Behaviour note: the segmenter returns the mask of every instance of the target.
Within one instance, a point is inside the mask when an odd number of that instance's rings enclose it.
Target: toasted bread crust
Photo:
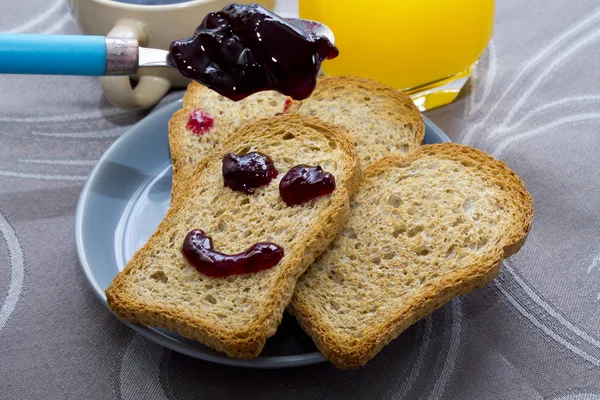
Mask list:
[[[349,199],[357,190],[361,176],[359,161],[351,141],[344,132],[315,118],[307,118],[291,114],[264,119],[243,127],[221,146],[201,161],[190,178],[185,190],[177,197],[156,231],[142,248],[138,250],[122,272],[116,276],[106,292],[107,300],[110,307],[119,317],[126,321],[153,326],[163,327],[209,346],[230,356],[243,359],[253,358],[259,355],[268,337],[274,334],[281,320],[284,309],[291,298],[296,280],[335,237],[347,220],[349,212]],[[339,148],[343,158],[340,162],[343,167],[344,175],[336,177],[337,188],[332,194],[324,213],[305,231],[296,232],[297,243],[303,244],[285,248],[285,255],[279,265],[270,270],[262,271],[250,278],[258,281],[267,274],[273,274],[276,283],[268,294],[268,301],[262,305],[256,316],[249,325],[231,327],[215,324],[207,319],[199,312],[189,312],[161,303],[160,299],[153,301],[142,299],[134,293],[136,275],[149,268],[156,249],[163,249],[173,233],[172,227],[186,210],[187,201],[197,195],[197,188],[203,186],[204,173],[221,160],[224,154],[240,148],[264,134],[284,136],[287,131],[292,131],[299,135],[309,135],[317,132]],[[180,256],[177,249],[171,252],[174,258]],[[224,284],[230,278],[217,278]],[[179,118],[183,112],[179,112],[173,119]],[[308,130],[314,133],[302,133]]]
[[[418,295],[411,298],[400,308],[386,316],[386,322],[382,325],[375,325],[364,331],[359,339],[350,341],[326,323],[319,311],[312,306],[307,298],[308,289],[304,289],[299,281],[288,310],[295,315],[301,326],[311,337],[323,355],[337,367],[343,369],[353,369],[363,365],[374,356],[386,345],[416,321],[428,315],[457,296],[467,293],[492,281],[498,273],[502,259],[516,253],[524,243],[531,227],[534,211],[533,201],[521,179],[502,162],[477,149],[453,143],[422,146],[404,158],[387,157],[371,165],[365,172],[364,179],[359,190],[364,190],[374,183],[380,175],[393,168],[410,166],[412,162],[422,157],[429,156],[462,162],[468,165],[476,165],[484,175],[500,186],[506,195],[504,200],[513,202],[518,205],[518,215],[515,215],[510,232],[503,236],[495,247],[479,259],[476,263],[467,265],[425,285]],[[300,280],[310,279],[312,266]],[[357,209],[351,214],[350,219],[357,213],[361,212]]]

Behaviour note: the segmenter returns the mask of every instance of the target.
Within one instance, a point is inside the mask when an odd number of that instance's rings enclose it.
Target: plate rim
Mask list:
[[[79,196],[75,214],[75,244],[77,256],[80,267],[91,290],[101,303],[120,321],[144,337],[168,349],[199,359],[224,365],[249,368],[267,369],[295,367],[315,364],[327,361],[319,351],[297,355],[281,356],[268,356],[247,360],[235,359],[213,350],[205,351],[191,348],[147,326],[126,322],[117,317],[115,313],[109,308],[104,291],[93,277],[91,265],[86,254],[83,236],[83,223],[85,219],[85,214],[90,195],[90,188],[98,178],[98,173],[110,156],[139,129],[139,125],[150,120],[164,118],[163,114],[171,115],[182,106],[182,98],[162,107],[158,110],[145,116],[130,127],[105,150],[88,176]],[[434,123],[427,117],[421,113],[426,126],[434,131],[445,142],[451,142],[450,138]]]

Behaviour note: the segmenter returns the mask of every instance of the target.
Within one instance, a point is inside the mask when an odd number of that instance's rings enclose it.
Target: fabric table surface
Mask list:
[[[191,358],[163,348],[139,336],[113,316],[91,292],[78,263],[74,241],[74,213],[83,184],[99,157],[122,133],[145,116],[180,98],[182,91],[172,91],[152,111],[134,112],[117,109],[104,100],[97,77],[0,76],[0,399],[278,399],[600,399],[600,67],[600,4],[595,0],[497,0],[493,37],[467,88],[453,104],[425,113],[454,140],[478,147],[503,160],[523,178],[535,201],[535,218],[528,241],[519,253],[505,262],[500,274],[490,285],[454,301],[414,325],[364,367],[353,371],[339,371],[328,363],[281,370],[256,370],[227,367]],[[65,0],[0,1],[0,32],[79,34]],[[278,7],[293,12],[294,2],[283,0]]]

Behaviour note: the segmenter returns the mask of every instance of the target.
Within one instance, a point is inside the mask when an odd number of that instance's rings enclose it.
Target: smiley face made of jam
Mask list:
[[[212,238],[200,229],[194,229],[186,235],[181,251],[186,260],[200,272],[208,276],[219,277],[256,272],[273,267],[283,258],[284,249],[276,244],[269,242],[256,243],[244,252],[230,255],[215,251],[213,247]],[[229,153],[222,160],[222,170],[224,182],[224,186],[236,191],[251,195],[259,188],[267,185],[279,175],[270,156],[257,152],[251,152],[243,155]],[[319,166],[297,165],[289,170],[281,180],[279,186],[279,194],[288,207],[298,206],[315,198],[331,194],[335,189],[335,179],[333,175],[325,171]]]

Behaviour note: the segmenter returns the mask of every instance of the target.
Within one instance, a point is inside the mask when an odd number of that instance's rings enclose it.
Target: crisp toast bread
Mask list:
[[[174,114],[169,122],[169,140],[173,169],[173,176],[172,197],[175,198],[185,188],[185,183],[195,168],[199,161],[217,146],[225,141],[242,126],[262,118],[272,116],[283,111],[285,105],[286,97],[275,91],[259,92],[240,101],[234,102],[196,82],[192,81],[188,86],[183,99],[183,108]],[[214,125],[206,133],[195,133],[186,127],[190,114],[197,108],[209,114],[214,120]]]
[[[344,229],[327,250],[298,281],[289,309],[326,358],[339,368],[350,369],[362,366],[408,327],[454,298],[489,283],[498,273],[502,259],[517,252],[527,237],[533,219],[533,201],[522,180],[503,163],[476,149],[463,145],[447,143],[423,146],[403,158],[389,157],[376,162],[367,169],[359,190],[351,204],[351,215]]]
[[[365,168],[373,162],[386,156],[395,155],[401,156],[420,146],[424,140],[425,130],[422,116],[410,98],[405,94],[391,87],[370,79],[351,76],[326,76],[318,79],[316,88],[310,97],[301,101],[292,101],[287,112],[314,116],[339,127],[352,137],[362,164]]]
[[[174,201],[165,218],[145,245],[136,252],[123,271],[116,276],[106,292],[109,307],[123,320],[146,325],[162,327],[203,343],[230,356],[244,359],[259,356],[267,338],[274,334],[290,299],[297,279],[342,229],[349,213],[349,199],[357,190],[360,179],[359,161],[352,142],[344,132],[315,118],[302,118],[296,115],[283,115],[260,120],[242,128],[220,147],[199,162],[196,169],[187,179],[187,187]],[[231,254],[242,252],[257,242],[272,242],[284,248],[285,255],[275,267],[255,273],[218,278],[203,275],[185,261],[180,251],[185,236],[191,229],[201,229],[212,236],[215,250]],[[252,151],[259,151],[271,157],[279,174],[277,178],[251,195],[234,191],[224,186],[222,171],[222,158],[228,153],[244,154]],[[336,188],[332,194],[295,207],[287,207],[279,195],[278,183],[288,170],[299,164],[319,165],[336,177]]]

